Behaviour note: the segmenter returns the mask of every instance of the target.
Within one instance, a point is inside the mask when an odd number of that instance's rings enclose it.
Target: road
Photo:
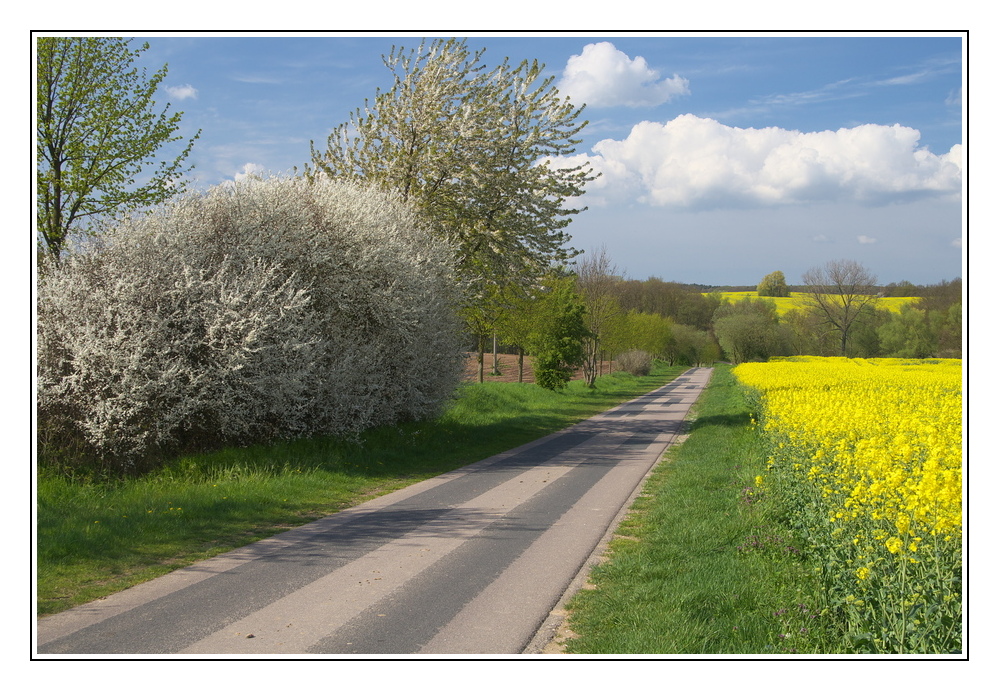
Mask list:
[[[36,656],[119,655],[161,656],[288,655],[405,655],[518,654],[538,651],[552,629],[552,612],[580,579],[661,454],[677,437],[684,417],[710,377],[709,368],[694,368],[664,387],[550,436],[214,558],[209,559],[87,605],[37,620]]]

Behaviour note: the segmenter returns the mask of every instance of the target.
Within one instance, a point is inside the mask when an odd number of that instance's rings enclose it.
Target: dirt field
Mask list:
[[[484,381],[495,382],[518,382],[518,355],[498,354],[498,368],[500,373],[497,377],[492,375],[493,354],[488,351],[484,356]],[[466,365],[466,381],[477,381],[478,375],[478,367],[475,353],[469,353]],[[524,373],[523,382],[528,383],[534,383],[534,378],[530,356],[524,356]],[[608,374],[612,363],[604,360],[602,374]],[[583,374],[581,370],[575,373],[573,379],[583,379]]]

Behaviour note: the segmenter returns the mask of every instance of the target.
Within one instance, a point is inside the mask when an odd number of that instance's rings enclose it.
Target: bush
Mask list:
[[[463,368],[455,309],[458,297],[451,249],[423,228],[412,210],[391,196],[363,187],[324,179],[278,178],[219,186],[203,194],[189,194],[154,211],[120,223],[96,242],[42,272],[38,293],[38,429],[41,460],[80,455],[116,469],[134,468],[151,455],[312,435],[351,436],[370,426],[433,416],[454,391]]]
[[[617,365],[619,369],[637,376],[646,376],[651,372],[652,366],[652,357],[648,352],[640,350],[631,350],[620,355],[616,360]]]

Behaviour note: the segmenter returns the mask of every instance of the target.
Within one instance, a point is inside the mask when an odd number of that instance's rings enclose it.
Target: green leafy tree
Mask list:
[[[565,201],[581,195],[586,181],[593,179],[588,166],[554,167],[547,159],[571,153],[579,142],[575,137],[586,123],[578,120],[582,109],[576,108],[553,87],[553,77],[540,79],[544,66],[534,61],[511,66],[506,59],[491,71],[481,61],[484,51],[470,52],[464,39],[437,39],[412,51],[395,48],[383,60],[395,77],[391,89],[376,92],[374,100],[332,131],[324,151],[312,144],[312,167],[331,175],[366,179],[396,192],[425,212],[439,231],[458,247],[459,271],[475,287],[478,298],[485,299],[483,285],[543,275],[552,264],[563,263],[576,253],[565,246],[571,238],[563,231],[579,208],[566,208]]]
[[[182,139],[177,133],[182,112],[168,114],[170,103],[159,111],[153,95],[168,72],[166,64],[150,78],[132,64],[148,46],[147,42],[135,51],[129,47],[130,39],[107,37],[38,37],[37,46],[36,154],[37,158],[37,232],[51,256],[58,260],[71,234],[98,219],[160,202],[184,190],[184,163],[201,131],[197,133],[174,159],[162,161],[150,172],[159,148]]]
[[[673,336],[671,320],[659,314],[632,311],[627,314],[626,321],[627,344],[625,349],[632,350],[640,350],[649,353],[653,358],[668,360],[672,365],[675,358],[675,340]]]
[[[959,358],[963,356],[963,310],[961,302],[954,302],[945,309],[927,311],[936,346],[936,357]]]
[[[783,272],[779,271],[775,271],[766,275],[757,287],[757,294],[761,297],[790,297],[790,289],[787,284]]]
[[[910,305],[904,303],[897,314],[893,314],[890,319],[877,330],[883,354],[888,357],[923,358],[933,356],[935,348],[934,339],[926,312]]]
[[[581,366],[585,359],[584,340],[590,335],[584,320],[585,310],[571,277],[553,277],[545,280],[543,289],[535,303],[533,323],[534,328],[527,338],[527,348],[534,358],[533,366],[536,384],[552,390],[564,388],[577,368]]]
[[[673,334],[676,353],[676,361],[682,364],[697,366],[715,361],[721,355],[717,344],[709,332],[684,324],[674,324],[671,329]]]
[[[773,302],[750,298],[746,298],[737,302],[724,304],[715,313],[714,330],[720,345],[735,364],[751,360],[765,360],[771,356],[786,354],[788,348],[786,331],[782,329]]]

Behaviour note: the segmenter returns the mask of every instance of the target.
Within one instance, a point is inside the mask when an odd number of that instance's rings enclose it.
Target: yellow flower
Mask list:
[[[862,567],[856,570],[856,575],[859,580],[866,580],[870,574],[870,570],[866,567]]]
[[[885,541],[885,546],[891,553],[896,554],[900,552],[903,546],[903,542],[897,537],[892,537]]]

